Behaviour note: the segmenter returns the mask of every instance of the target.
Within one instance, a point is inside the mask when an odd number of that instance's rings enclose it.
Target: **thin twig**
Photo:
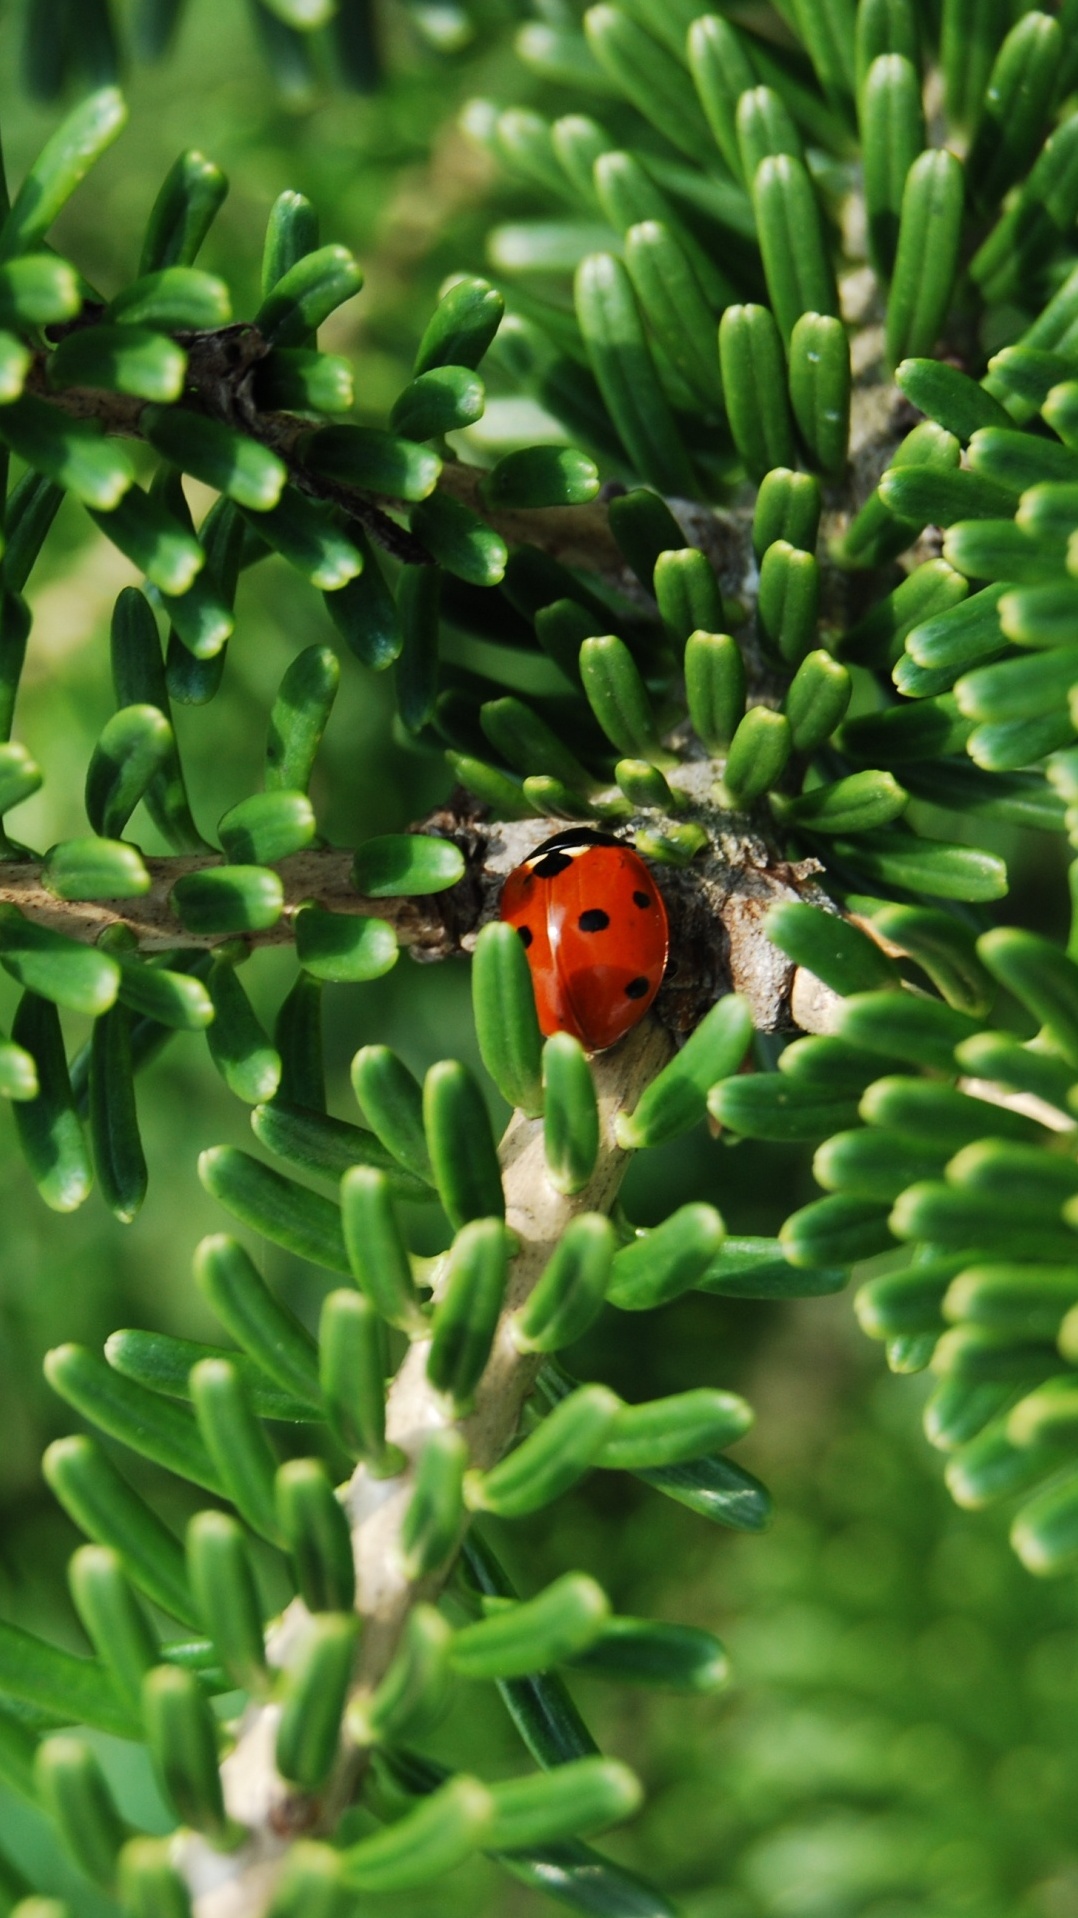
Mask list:
[[[65,901],[46,889],[41,861],[0,861],[0,903],[16,907],[36,923],[83,944],[94,944],[112,927],[125,927],[145,953],[194,948],[212,950],[241,936],[251,948],[291,943],[295,936],[295,916],[300,907],[311,902],[333,912],[383,918],[393,925],[400,944],[418,948],[439,948],[446,942],[446,893],[419,898],[373,898],[357,893],[352,882],[353,852],[324,846],[294,854],[274,866],[282,881],[286,902],[274,925],[238,935],[231,931],[198,932],[185,928],[170,900],[177,881],[191,874],[213,870],[227,863],[221,854],[144,857],[151,880],[150,891],[136,898]]]

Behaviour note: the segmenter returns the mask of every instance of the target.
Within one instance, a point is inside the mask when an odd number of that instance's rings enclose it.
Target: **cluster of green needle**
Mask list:
[[[243,1841],[224,1809],[212,1697],[237,1691],[280,1708],[274,1758],[280,1775],[312,1794],[331,1776],[343,1735],[374,1758],[366,1802],[388,1827],[353,1844],[300,1846],[271,1908],[281,1918],[317,1894],[329,1911],[352,1911],[355,1893],[423,1885],[477,1848],[505,1854],[515,1874],[538,1884],[555,1862],[570,1902],[583,1910],[667,1907],[580,1841],[635,1808],[640,1788],[624,1766],[601,1758],[565,1692],[557,1668],[578,1665],[626,1681],[707,1693],[726,1681],[724,1649],[710,1632],[617,1617],[594,1579],[570,1571],[531,1599],[518,1601],[480,1529],[467,1532],[449,1615],[416,1601],[395,1658],[372,1693],[349,1697],[359,1636],[351,1538],[329,1468],[362,1463],[374,1479],[393,1479],[407,1463],[386,1432],[386,1380],[402,1344],[423,1341],[425,1380],[450,1419],[432,1428],[416,1455],[400,1537],[406,1575],[415,1584],[447,1576],[472,1515],[527,1521],[593,1468],[630,1472],[710,1521],[757,1530],[769,1514],[765,1488],[723,1453],[752,1422],[749,1407],[732,1393],[702,1388],[631,1406],[600,1382],[580,1384],[556,1362],[609,1300],[628,1312],[649,1309],[694,1286],[750,1297],[784,1285],[781,1251],[770,1241],[728,1241],[711,1206],[685,1206],[649,1236],[620,1236],[603,1213],[577,1211],[508,1331],[518,1351],[540,1362],[535,1410],[522,1443],[486,1471],[470,1465],[465,1419],[482,1384],[514,1254],[495,1142],[478,1080],[458,1061],[436,1063],[421,1087],[386,1047],[362,1049],[352,1071],[366,1126],[329,1118],[318,1100],[319,1034],[293,1056],[305,1102],[259,1104],[252,1117],[256,1136],[289,1170],[281,1172],[230,1146],[203,1154],[203,1182],[237,1220],[332,1275],[316,1339],[274,1298],[238,1240],[213,1236],[196,1253],[195,1282],[234,1343],[231,1350],[128,1329],[112,1336],[103,1359],[74,1344],[57,1348],[46,1363],[51,1385],[97,1432],[210,1494],[219,1503],[191,1518],[182,1544],[91,1435],[60,1439],[45,1456],[46,1478],[88,1543],[71,1560],[71,1590],[95,1657],[79,1660],[11,1626],[0,1627],[0,1778],[47,1809],[80,1867],[134,1914],[188,1909],[166,1848],[126,1828],[89,1744],[50,1725],[68,1719],[146,1743],[161,1789],[177,1820],[225,1852]],[[482,934],[475,962],[477,1021],[485,1060],[503,1092],[542,1118],[549,1179],[566,1195],[585,1191],[600,1146],[594,1084],[582,1047],[565,1034],[541,1043],[524,953],[512,929],[494,925]],[[494,1680],[539,1770],[531,1777],[488,1787],[469,1775],[448,1778],[411,1749],[458,1681]],[[744,1054],[752,1027],[740,1000],[728,998],[648,1089],[626,1127],[638,1148],[678,1136],[700,1119],[707,1086]],[[439,1201],[455,1230],[432,1306],[397,1217],[399,1201]],[[267,1551],[307,1610],[298,1648],[279,1669],[254,1560]],[[264,1420],[299,1427],[313,1451],[281,1461]],[[337,1199],[291,1175],[340,1183]],[[145,1605],[183,1635],[160,1638]]]
[[[524,29],[520,51],[533,67],[567,80],[571,49],[597,117],[472,108],[468,122],[518,175],[574,204],[572,217],[495,232],[490,256],[508,280],[516,370],[586,445],[593,383],[635,469],[665,493],[716,492],[716,463],[733,457],[758,484],[756,526],[773,496],[800,530],[773,548],[761,539],[757,637],[795,665],[816,626],[815,548],[819,506],[797,460],[828,478],[844,468],[851,378],[827,226],[851,186],[852,122],[860,135],[867,254],[879,287],[880,354],[923,421],[902,440],[869,498],[831,537],[831,565],[883,581],[864,614],[827,638],[828,771],[771,798],[788,845],[823,856],[834,895],[867,931],[794,904],[771,915],[776,943],[845,998],[833,1036],[798,1040],[770,1076],[732,1078],[709,1096],[712,1113],[734,1136],[821,1140],[815,1169],[829,1196],[789,1218],[780,1236],[794,1264],[847,1267],[901,1240],[914,1248],[910,1268],[873,1280],[861,1294],[865,1319],[901,1370],[931,1363],[944,1377],[928,1417],[933,1438],[958,1450],[949,1477],[968,1503],[1040,1488],[1014,1521],[1018,1550],[1039,1571],[1072,1563],[1075,1507],[1065,1429],[1068,1347],[1062,1327],[1078,1269],[1065,1208],[1072,1191],[1073,961],[1045,941],[989,922],[975,908],[1003,894],[1006,874],[992,850],[932,843],[899,818],[911,798],[975,822],[1072,835],[1076,801],[1074,683],[1078,274],[1073,265],[1078,119],[1066,99],[1075,65],[1071,21],[1030,10],[1007,31],[1002,9],[943,7],[937,69],[953,147],[926,145],[921,68],[930,34],[916,6],[795,4],[788,10],[820,83],[808,97],[773,45],[720,17],[620,0],[587,12],[583,32]],[[707,734],[699,661],[733,642],[694,635],[685,656],[688,703],[699,737],[720,753],[731,732]],[[1024,1043],[981,1028],[1002,984],[1039,1030]],[[754,708],[753,766],[783,758],[781,714]],[[574,330],[537,298],[575,267]],[[888,581],[885,569],[937,527],[943,549]],[[613,93],[637,114],[635,145],[602,124]],[[969,371],[929,355],[950,324],[964,342]],[[839,674],[852,669],[858,716],[847,719]],[[611,231],[597,253],[596,215]]]
[[[859,1309],[898,1369],[940,1372],[929,1421],[966,1503],[1023,1493],[1015,1543],[1036,1571],[1078,1557],[1072,1309],[1078,1311],[1072,1085],[1078,1066],[1078,964],[1051,944],[982,915],[1007,889],[1003,860],[968,833],[979,820],[1067,833],[1078,798],[1069,696],[1078,461],[1078,188],[1075,20],[945,0],[937,21],[912,0],[785,0],[767,34],[679,0],[617,0],[522,29],[519,51],[540,81],[584,95],[582,112],[471,107],[467,123],[535,198],[539,216],[490,235],[491,279],[459,278],[442,295],[386,429],[351,424],[351,368],[317,349],[315,330],[362,282],[345,248],[323,245],[303,196],[283,194],[270,218],[247,415],[189,404],[191,371],[232,321],[229,288],[193,264],[226,185],[202,156],[183,154],[156,199],[135,281],[106,301],[45,244],[54,217],[123,121],[114,91],[93,94],[51,139],[0,226],[0,441],[26,468],[6,499],[0,619],[0,815],[34,791],[39,773],[11,733],[30,620],[22,592],[66,491],[146,578],[119,598],[111,632],[116,705],[86,772],[87,835],[49,850],[41,880],[59,902],[138,900],[154,879],[128,824],[141,801],[172,852],[212,858],[168,884],[176,948],[149,963],[122,934],[90,947],[3,908],[0,961],[25,991],[0,1063],[27,1160],[46,1201],[66,1210],[97,1180],[118,1218],[133,1217],[145,1184],[134,1074],[175,1029],[205,1028],[213,1059],[284,1171],[229,1146],[203,1154],[203,1183],[240,1223],[334,1276],[316,1339],[283,1310],[235,1240],[204,1242],[195,1275],[233,1345],[203,1349],[154,1333],[118,1332],[103,1359],[68,1345],[50,1357],[51,1382],[89,1424],[215,1498],[179,1541],[93,1437],[62,1439],[46,1458],[50,1485],[90,1541],[73,1559],[72,1590],[95,1656],[79,1660],[8,1626],[0,1632],[0,1776],[45,1805],[81,1866],[137,1918],[189,1909],[168,1850],[125,1828],[89,1744],[57,1728],[74,1722],[144,1740],[176,1819],[226,1854],[242,1839],[224,1809],[215,1694],[279,1707],[274,1762],[300,1793],[331,1777],[342,1736],[369,1756],[363,1805],[384,1828],[295,1848],[271,1914],[350,1912],[366,1893],[425,1884],[478,1848],[585,1913],[663,1913],[664,1900],[589,1851],[582,1837],[635,1807],[636,1780],[597,1754],[556,1670],[580,1661],[619,1678],[709,1690],[725,1666],[711,1635],[613,1616],[598,1585],[574,1572],[519,1600],[483,1536],[483,1513],[524,1522],[593,1468],[627,1470],[706,1517],[754,1530],[767,1516],[764,1488],[723,1455],[749,1419],[742,1401],[705,1389],[633,1407],[557,1362],[603,1306],[650,1310],[693,1288],[756,1299],[836,1290],[853,1263],[908,1243],[909,1263],[868,1281]],[[707,848],[714,810],[818,860],[845,917],[792,901],[770,915],[772,939],[841,999],[833,1034],[796,1040],[773,1073],[742,1074],[752,1023],[736,995],[722,1000],[616,1124],[622,1150],[668,1144],[709,1115],[732,1136],[814,1140],[824,1197],[788,1219],[778,1239],[728,1239],[714,1206],[685,1205],[641,1235],[581,1208],[507,1332],[538,1373],[520,1444],[481,1470],[466,1439],[518,1250],[480,1080],[454,1059],[435,1064],[422,1086],[382,1047],[355,1060],[360,1125],[327,1115],[319,1015],[322,983],[363,984],[395,961],[392,926],[303,905],[293,924],[299,972],[269,1039],[236,974],[246,938],[272,929],[285,909],[283,863],[319,846],[307,788],[340,669],[327,647],[299,653],[274,705],[262,792],[237,798],[209,840],[195,822],[170,713],[214,698],[232,644],[237,576],[273,552],[318,590],[359,669],[394,671],[400,725],[502,818],[630,819],[646,856],[686,868]],[[473,965],[476,1028],[485,1069],[516,1111],[542,1124],[547,1179],[564,1196],[585,1194],[602,1149],[593,1067],[567,1034],[541,1043],[524,952],[508,927],[483,930]],[[358,1465],[377,1479],[403,1470],[385,1415],[403,1350],[420,1341],[427,1388],[446,1412],[416,1457],[400,1541],[409,1580],[453,1580],[444,1608],[417,1601],[389,1669],[369,1696],[350,1696],[358,1640],[351,1539],[333,1481]],[[505,1785],[444,1773],[412,1748],[452,1685],[494,1681],[539,1770]],[[506,443],[459,499],[445,472],[486,412],[486,380],[535,399],[573,445]],[[440,891],[461,876],[456,847],[417,836],[361,846],[353,880],[368,897]],[[889,372],[923,421],[878,449],[887,467],[854,512],[845,485],[863,395],[884,406]],[[743,605],[683,530],[695,501],[730,504],[744,526]],[[280,1669],[251,1555],[256,1540],[304,1603],[305,1627]],[[432,1299],[397,1206],[439,1202],[453,1231]],[[545,509],[621,555],[620,583],[544,551]],[[847,203],[859,193],[874,290],[849,341],[838,291],[864,262]],[[133,420],[159,462],[147,488],[108,425]],[[671,741],[714,763],[706,805],[691,801]],[[956,844],[913,829],[911,798],[961,818]],[[1033,1037],[985,1026],[999,985],[1025,1010]],[[60,1011],[95,1019],[89,1047],[68,1065]],[[265,1420],[309,1430],[309,1454],[282,1461]],[[949,145],[926,134],[925,71],[942,90]],[[219,495],[196,531],[182,487],[185,475]],[[528,694],[504,684],[506,644],[526,657]],[[931,357],[953,328],[970,370]],[[100,395],[96,422],[64,407],[71,392]],[[837,620],[835,576],[863,610]],[[187,1636],[163,1636],[143,1601]]]

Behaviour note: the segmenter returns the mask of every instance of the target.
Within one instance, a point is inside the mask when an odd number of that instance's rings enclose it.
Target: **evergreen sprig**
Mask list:
[[[755,1531],[769,1516],[765,1488],[725,1454],[752,1416],[732,1394],[693,1390],[635,1407],[558,1362],[600,1309],[651,1310],[689,1290],[772,1298],[836,1290],[852,1265],[908,1243],[909,1264],[868,1279],[858,1309],[897,1369],[941,1374],[928,1421],[965,1503],[1022,1493],[1014,1541],[1034,1571],[1078,1558],[1072,1398],[1078,962],[1043,938],[990,921],[1008,876],[979,819],[1073,836],[1078,789],[1070,652],[1078,526],[1075,19],[944,2],[938,25],[912,0],[801,0],[747,26],[667,0],[617,0],[518,36],[532,75],[576,90],[582,112],[472,104],[466,126],[517,179],[536,212],[489,235],[489,273],[447,286],[384,429],[350,423],[351,368],[317,349],[316,329],[362,282],[346,248],[321,244],[309,203],[286,193],[270,214],[259,310],[233,323],[228,287],[193,264],[226,187],[213,163],[183,154],[157,196],[133,282],[104,298],[46,244],[52,220],[123,123],[118,93],[95,92],[50,139],[0,226],[0,441],[26,470],[6,494],[0,642],[0,814],[32,794],[41,776],[11,729],[31,618],[22,593],[66,491],[146,578],[117,602],[111,642],[116,706],[86,770],[87,833],[38,855],[7,837],[0,869],[0,961],[25,991],[0,1063],[26,1160],[47,1204],[70,1210],[97,1183],[118,1219],[133,1217],[145,1187],[134,1074],[174,1030],[199,1029],[275,1165],[228,1145],[203,1152],[202,1182],[235,1220],[334,1276],[316,1339],[282,1308],[237,1240],[204,1242],[195,1277],[231,1344],[202,1347],[139,1329],[49,1355],[49,1380],[87,1425],[216,1499],[179,1540],[93,1435],[60,1439],[45,1457],[49,1485],[85,1536],[71,1578],[92,1659],[0,1627],[0,1778],[44,1807],[83,1871],[133,1914],[194,1911],[223,1883],[240,1918],[357,1911],[368,1893],[409,1890],[482,1849],[584,1913],[663,1914],[665,1901],[582,1843],[638,1804],[633,1774],[597,1754],[557,1668],[708,1692],[726,1675],[711,1635],[613,1615],[601,1587],[574,1571],[521,1598],[493,1555],[484,1516],[526,1521],[592,1470],[624,1470],[711,1520]],[[327,849],[306,793],[340,670],[328,647],[298,653],[273,704],[261,792],[237,795],[210,842],[197,822],[171,723],[171,703],[206,704],[225,671],[238,573],[273,551],[322,594],[344,645],[367,671],[393,667],[399,720],[421,750],[445,756],[464,790],[428,832]],[[528,974],[513,936],[488,925],[507,866],[561,818],[629,827],[669,900],[675,955],[658,1019],[594,1062],[565,1034],[540,1043]],[[321,984],[369,981],[450,913],[453,944],[474,943],[475,1024],[485,1070],[516,1111],[499,1147],[475,1073],[445,1059],[419,1085],[384,1047],[355,1060],[361,1123],[326,1114],[318,1008]],[[635,1233],[615,1203],[628,1156],[684,1134],[706,1114],[730,1136],[813,1141],[825,1192],[770,1239],[728,1239],[716,1208],[694,1203]],[[436,1768],[411,1746],[454,1687],[495,1683],[538,1770],[499,1784]],[[79,1724],[144,1741],[179,1830],[166,1846],[127,1831]],[[471,465],[488,379],[544,409],[551,439]],[[237,974],[253,942],[291,940],[300,969],[270,1039]],[[411,1251],[399,1201],[440,1202],[453,1238],[432,1268]],[[482,640],[506,626],[540,672],[528,699],[501,685]],[[274,1555],[295,1596],[268,1619],[251,1568],[251,1544]],[[753,1030],[797,1037],[772,1072],[742,1072]],[[1034,1038],[988,1024],[998,984],[1025,1010]],[[173,853],[155,862],[126,833],[141,803]],[[90,1045],[69,1063],[60,1012],[92,1018]],[[920,801],[962,818],[953,842],[922,832]],[[121,443],[135,435],[159,462],[144,489]],[[184,476],[218,494],[196,529]],[[240,1688],[246,1703],[222,1731],[211,1700]],[[938,145],[926,135],[925,85],[944,102]],[[267,1420],[304,1434],[282,1461]],[[380,1827],[340,1825],[355,1797]]]

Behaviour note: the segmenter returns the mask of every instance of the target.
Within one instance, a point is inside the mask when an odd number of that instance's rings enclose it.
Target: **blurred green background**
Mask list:
[[[1072,1583],[1040,1588],[1010,1558],[1002,1522],[956,1513],[918,1430],[919,1381],[888,1379],[854,1327],[848,1297],[778,1310],[691,1296],[645,1322],[608,1312],[572,1362],[634,1398],[706,1382],[740,1389],[757,1405],[759,1427],[737,1454],[772,1487],[778,1516],[765,1537],[724,1535],[634,1482],[603,1474],[520,1536],[503,1527],[504,1554],[526,1588],[572,1564],[600,1576],[620,1611],[708,1624],[729,1640],[735,1680],[724,1698],[691,1702],[580,1682],[578,1700],[604,1746],[634,1764],[649,1789],[649,1810],[608,1849],[659,1882],[696,1918],[1078,1918],[1078,1854],[1072,1809],[1078,1784],[1078,1645]],[[366,290],[325,329],[324,342],[357,361],[360,412],[378,420],[400,386],[439,282],[451,268],[482,265],[484,229],[515,204],[454,125],[457,109],[475,92],[521,95],[507,39],[514,7],[489,0],[470,49],[438,58],[388,5],[384,41],[393,82],[372,99],[330,91],[283,106],[256,57],[240,0],[196,0],[167,67],[130,76],[131,126],[66,212],[58,240],[106,293],[134,271],[143,223],[161,177],[181,147],[199,146],[225,167],[234,184],[204,257],[236,287],[239,315],[254,303],[265,212],[283,187],[303,189],[320,208],[324,238],[347,243],[364,263]],[[63,1338],[92,1346],[123,1324],[215,1337],[188,1276],[192,1247],[222,1217],[196,1181],[196,1150],[222,1140],[251,1144],[244,1111],[226,1094],[199,1039],[176,1041],[140,1082],[151,1194],[134,1226],[120,1228],[96,1198],[71,1219],[48,1214],[0,1125],[0,1614],[77,1645],[63,1571],[76,1537],[42,1488],[40,1452],[72,1420],[41,1379],[42,1354]],[[41,848],[85,827],[80,788],[91,744],[112,707],[106,644],[112,602],[132,572],[69,502],[30,588],[36,617],[17,731],[46,773],[46,787],[12,821],[18,837]],[[223,690],[210,706],[176,713],[197,816],[204,830],[255,784],[272,693],[289,659],[305,645],[338,642],[317,598],[275,560],[244,576]],[[392,732],[390,688],[347,656],[314,790],[324,832],[342,844],[404,825],[445,794],[445,768]],[[348,1062],[359,1043],[388,1041],[419,1071],[448,1052],[476,1062],[465,965],[417,968],[406,957],[384,981],[327,993],[327,1058],[333,1111],[349,1116]],[[767,1232],[812,1190],[806,1155],[741,1146],[734,1153],[702,1134],[635,1166],[625,1204],[639,1222],[692,1196],[718,1202],[733,1230]],[[372,1899],[369,1907],[424,1918],[512,1918],[553,1908],[482,1863],[411,1903]],[[0,123],[10,175],[16,181],[57,117],[27,102],[20,80],[17,6],[0,6]],[[462,1698],[430,1748],[492,1774],[520,1767],[523,1751],[481,1689]],[[89,1918],[111,1907],[72,1881],[37,1823],[0,1795],[0,1829]],[[325,1278],[271,1250],[270,1280],[313,1322]],[[267,1021],[293,976],[287,954],[266,952],[243,975]],[[128,1808],[156,1816],[148,1783],[119,1746],[100,1741]],[[1046,922],[1046,860],[1022,859],[1021,917]],[[177,1485],[123,1460],[178,1525],[190,1507]],[[415,1216],[416,1243],[434,1249],[438,1221]],[[9,1020],[15,992],[0,974],[0,1026]],[[142,819],[144,848],[161,849]]]

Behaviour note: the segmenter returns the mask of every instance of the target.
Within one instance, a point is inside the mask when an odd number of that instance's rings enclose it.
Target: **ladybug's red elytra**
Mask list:
[[[611,1047],[644,1016],[659,990],[667,961],[669,937],[666,909],[651,873],[633,849],[611,835],[588,828],[571,828],[543,842],[504,882],[499,916],[516,928],[525,947],[532,976],[540,1027],[545,1036],[561,1030],[572,1034],[591,1052]]]

